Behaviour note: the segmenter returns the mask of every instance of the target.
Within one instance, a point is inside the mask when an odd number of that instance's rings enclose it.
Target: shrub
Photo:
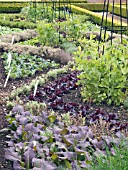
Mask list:
[[[54,24],[53,23],[49,23],[45,22],[45,20],[40,22],[39,23],[37,27],[37,28],[39,35],[39,40],[42,45],[46,45],[47,46],[52,45],[50,46],[55,46],[60,44],[60,41],[62,41],[65,39],[61,36],[63,35],[59,35],[59,33],[56,29]],[[60,36],[60,38],[58,37]]]
[[[120,10],[120,6],[118,5],[114,5],[114,13],[117,15],[121,15]],[[127,13],[126,7],[124,6],[122,6],[122,15],[123,17],[127,17],[128,14]],[[110,3],[109,8],[109,12],[112,12],[113,11],[113,7]]]
[[[23,7],[24,7],[29,4],[27,3],[0,3],[0,13],[19,13]]]
[[[31,22],[26,22],[22,21],[18,22],[20,21],[16,22],[11,21],[11,22],[8,20],[2,20],[4,19],[0,20],[0,25],[3,26],[7,26],[11,28],[15,28],[26,29],[32,29],[36,28],[36,24],[35,24]]]

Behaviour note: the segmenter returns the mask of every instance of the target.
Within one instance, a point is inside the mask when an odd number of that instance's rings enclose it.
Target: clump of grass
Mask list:
[[[107,156],[102,156],[98,158],[97,159],[97,164],[93,164],[91,168],[89,169],[92,170],[128,170],[128,148],[126,144],[122,143],[120,147],[114,146],[114,148],[110,151],[106,150],[107,154]]]

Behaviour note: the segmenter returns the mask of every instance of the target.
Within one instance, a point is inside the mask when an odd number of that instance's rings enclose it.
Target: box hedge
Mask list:
[[[122,15],[120,12],[120,6],[118,5],[114,5],[114,14],[125,17],[127,18],[128,16],[127,9],[126,11],[126,6],[123,5],[122,8]],[[111,3],[109,6],[109,12],[112,12],[113,11],[113,7]]]
[[[103,11],[104,5],[103,3],[77,3],[74,5],[88,10],[96,12]],[[119,15],[121,15],[120,12],[120,5],[116,4],[114,6],[114,14],[121,16]],[[122,16],[124,17],[128,17],[127,14],[128,16],[126,9],[126,5],[122,5]],[[111,12],[113,11],[113,7],[112,4],[109,4],[109,6],[108,11]]]
[[[102,17],[102,15],[100,15],[91,11],[90,11],[86,9],[81,8],[77,6],[72,5],[71,7],[73,12],[79,14],[85,14],[89,16],[91,21],[96,24],[97,24],[101,25]],[[107,24],[105,24],[105,19],[103,25],[106,26],[110,26],[111,28],[112,24],[112,19],[108,19],[107,22]],[[116,20],[114,20],[113,26],[118,26],[116,27],[120,26],[120,21]],[[123,22],[122,25],[123,26],[125,26],[126,28],[127,25],[128,24]],[[127,34],[128,34],[128,32],[124,32]]]
[[[0,13],[17,13],[21,12],[21,9],[26,6],[28,6],[28,3],[1,3],[0,1]]]
[[[103,11],[103,6],[104,6],[102,2],[102,4],[98,3],[78,3],[74,5],[88,10],[98,12],[99,11]]]
[[[0,25],[3,26],[7,26],[11,28],[15,28],[26,29],[32,29],[36,28],[36,24],[34,23],[22,21],[18,22],[15,22],[11,21],[11,22],[8,20],[6,20],[0,19]]]

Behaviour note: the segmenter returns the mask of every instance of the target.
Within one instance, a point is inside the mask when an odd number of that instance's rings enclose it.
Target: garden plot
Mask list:
[[[16,41],[11,45],[7,42],[2,42],[0,48],[2,53],[7,52],[1,55],[1,63],[2,69],[0,93],[1,101],[1,113],[5,113],[10,131],[7,137],[9,139],[7,143],[8,147],[5,153],[5,157],[12,162],[13,170],[24,169],[38,170],[44,168],[47,170],[51,169],[55,170],[66,169],[84,169],[84,170],[97,168],[94,165],[100,166],[99,156],[107,155],[108,159],[110,155],[112,161],[111,165],[113,168],[113,162],[117,161],[117,168],[123,169],[127,167],[127,149],[125,143],[127,144],[127,129],[128,125],[127,104],[127,61],[128,57],[127,48],[127,39],[125,39],[126,46],[118,44],[118,49],[115,43],[112,48],[109,45],[109,35],[106,41],[108,42],[105,48],[105,55],[101,53],[99,58],[97,35],[92,33],[94,31],[99,31],[99,27],[89,22],[84,23],[86,17],[80,16],[71,21],[71,19],[61,23],[60,32],[58,33],[58,23],[52,24],[45,21],[39,23],[36,31],[38,34],[35,38],[25,42]],[[3,91],[3,85],[10,68],[12,71],[7,86]],[[107,169],[109,165],[104,156],[101,160],[102,164]],[[7,63],[7,56],[10,52],[12,56],[12,60],[9,67]],[[118,148],[124,148],[119,150],[122,155],[120,160],[116,161]],[[10,165],[6,164],[3,169],[11,170]],[[52,62],[43,59],[51,58]],[[123,159],[125,163],[122,164]],[[124,143],[122,145],[122,139]]]
[[[0,26],[0,36],[3,35],[16,32],[21,32],[23,30],[16,28],[12,28],[12,29],[8,27],[4,27]]]

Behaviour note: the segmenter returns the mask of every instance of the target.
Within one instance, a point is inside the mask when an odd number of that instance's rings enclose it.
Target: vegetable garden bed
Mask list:
[[[60,23],[60,28],[58,28],[58,21],[51,23],[47,21],[39,21],[36,26],[36,30],[27,30],[17,33],[7,32],[12,34],[1,36],[0,49],[0,118],[1,122],[0,127],[0,144],[1,148],[0,153],[1,157],[0,162],[0,170],[39,170],[43,169],[50,170],[92,170],[99,169],[103,167],[109,170],[109,162],[107,162],[110,156],[112,170],[114,168],[124,170],[127,166],[127,149],[128,135],[127,131],[128,125],[128,117],[127,110],[128,106],[127,91],[127,66],[128,54],[127,50],[128,40],[125,35],[123,41],[127,45],[113,43],[113,48],[110,47],[110,41],[109,31],[107,34],[105,50],[105,54],[102,55],[102,51],[98,52],[99,26],[95,25],[89,21],[87,16],[74,16]],[[119,150],[120,160],[116,160],[118,148]],[[113,39],[117,39],[119,35],[113,34]],[[114,166],[114,160],[118,162]],[[3,150],[6,146],[5,155]],[[52,19],[48,15],[48,20]],[[7,140],[6,145],[3,141]],[[12,162],[7,162],[5,158],[10,161]]]

